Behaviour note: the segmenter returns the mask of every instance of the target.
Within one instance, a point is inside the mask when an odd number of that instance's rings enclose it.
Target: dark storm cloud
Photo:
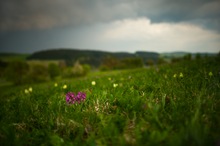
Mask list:
[[[74,25],[90,24],[96,22],[100,22],[123,18],[127,15],[133,15],[128,6],[129,5],[123,4],[123,1],[119,2],[114,1],[90,0],[9,0],[5,1],[0,1],[0,18],[1,16],[0,28],[1,30],[14,29],[19,29],[42,28],[48,28],[58,26]]]
[[[146,16],[151,19],[152,22],[157,22],[155,23],[164,22],[185,22],[183,21],[191,22],[195,23],[199,25],[202,25],[208,28],[219,29],[220,27],[220,1],[218,0],[165,0],[161,1],[157,0],[146,0],[148,1],[141,0],[137,0],[138,15],[141,16]]]
[[[197,24],[202,25],[208,28],[219,29],[220,21],[220,1],[218,0],[10,0],[0,1],[0,30],[20,30],[40,28],[48,28],[60,26],[72,26],[85,25],[97,23],[102,22],[110,22],[115,20],[139,17],[146,17],[150,19],[153,23],[166,22],[181,22],[185,21],[190,22]]]

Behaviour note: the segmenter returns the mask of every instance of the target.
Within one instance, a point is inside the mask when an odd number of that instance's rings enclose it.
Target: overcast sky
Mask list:
[[[41,50],[55,48],[67,48],[88,49],[118,52],[152,51],[159,52],[184,51],[191,52],[220,52],[220,0],[2,0],[0,3],[0,52],[11,52],[30,53]]]

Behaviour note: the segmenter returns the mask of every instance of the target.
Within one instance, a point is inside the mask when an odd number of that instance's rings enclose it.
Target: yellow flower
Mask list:
[[[66,89],[67,87],[67,85],[65,85],[64,84],[63,89]]]
[[[111,78],[109,76],[108,80],[111,81]]]
[[[209,75],[210,77],[214,75],[213,74],[212,72],[209,72]]]
[[[56,87],[59,85],[56,83],[53,85]]]
[[[93,86],[97,84],[95,83],[97,82],[93,81],[91,83]]]
[[[176,78],[177,76],[177,74],[174,74],[173,77]]]
[[[115,83],[113,85],[114,89],[115,88],[119,85]]]
[[[30,93],[29,92],[26,88],[24,92],[26,93],[24,94],[26,94]]]
[[[32,87],[29,87],[29,92],[32,92]]]
[[[181,72],[179,76],[181,78],[183,78],[183,73]]]

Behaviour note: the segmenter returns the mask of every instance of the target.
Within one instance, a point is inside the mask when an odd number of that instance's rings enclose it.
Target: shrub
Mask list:
[[[4,76],[4,72],[8,65],[8,63],[0,59],[0,71],[1,69],[0,73],[0,77],[3,77]]]
[[[163,58],[159,58],[157,62],[158,65],[166,64],[168,62]]]
[[[4,72],[4,76],[7,80],[12,82],[17,85],[21,84],[26,82],[26,77],[28,73],[29,69],[29,67],[27,63],[22,61],[13,61],[11,62],[10,62],[8,66],[6,68]]]
[[[140,58],[134,57],[136,58],[125,58],[121,60],[121,67],[119,68],[128,69],[139,68],[144,66],[143,60]]]
[[[111,70],[120,68],[120,60],[117,59],[117,58],[110,56],[105,57],[102,61],[102,63],[100,67],[100,70],[104,71],[105,70]]]
[[[30,67],[30,71],[28,75],[28,78],[29,82],[41,82],[48,81],[50,79],[50,75],[49,75],[47,67],[43,65],[39,64],[32,64]]]
[[[109,67],[105,65],[101,65],[99,68],[100,71],[107,71],[111,69]]]
[[[62,72],[62,78],[69,78],[73,77],[73,74],[72,67],[66,67]]]
[[[147,66],[153,66],[154,65],[154,61],[152,59],[148,59],[146,62]]]
[[[76,61],[74,64],[73,69],[73,75],[74,77],[83,76],[84,74],[83,66],[78,62],[80,61]]]
[[[84,75],[87,75],[91,70],[91,66],[88,64],[83,64],[82,67],[83,67],[83,71]]]
[[[60,70],[57,64],[53,63],[50,63],[48,66],[48,70],[50,77],[52,80],[56,78],[56,77],[60,75]]]

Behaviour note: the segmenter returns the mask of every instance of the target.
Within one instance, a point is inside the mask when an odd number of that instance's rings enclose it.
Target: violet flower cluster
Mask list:
[[[79,103],[84,101],[86,98],[86,94],[82,92],[78,92],[78,93],[76,96],[75,93],[71,92],[68,92],[66,95],[66,102],[69,104]]]

